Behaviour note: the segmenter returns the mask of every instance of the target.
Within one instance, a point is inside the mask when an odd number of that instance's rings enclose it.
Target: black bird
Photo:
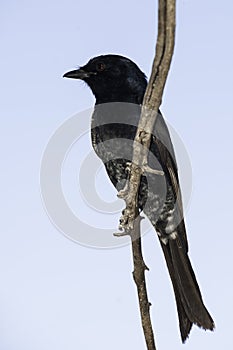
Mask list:
[[[206,330],[214,330],[214,323],[203,302],[200,290],[188,256],[188,246],[184,221],[177,167],[173,148],[168,129],[159,110],[151,139],[148,162],[150,168],[164,171],[164,177],[150,173],[142,175],[138,199],[139,207],[147,216],[157,232],[171,278],[176,300],[181,336],[183,343],[187,339],[193,323]],[[90,87],[96,99],[95,109],[92,118],[92,128],[91,132],[93,148],[104,163],[109,177],[113,184],[118,190],[122,190],[126,184],[128,176],[129,163],[132,159],[133,143],[140,115],[140,110],[147,84],[146,77],[136,64],[129,59],[118,55],[103,55],[91,59],[86,65],[63,75],[67,78],[81,79]]]

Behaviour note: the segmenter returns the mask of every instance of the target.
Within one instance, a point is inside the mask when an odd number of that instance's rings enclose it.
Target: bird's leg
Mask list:
[[[136,208],[138,205],[137,200],[137,196],[135,197],[134,195],[135,191],[133,191],[132,184],[130,185],[129,181],[126,181],[125,187],[120,191],[118,193],[118,197],[124,199],[126,203],[126,208],[122,211],[122,215],[120,219],[119,230],[123,231],[122,233],[118,233],[114,235],[117,236],[124,236],[129,234],[129,232],[133,230],[134,226],[134,221],[137,215],[136,214]],[[126,171],[128,172],[132,171],[132,167],[134,169],[134,173],[139,175],[140,176],[146,173],[151,173],[156,175],[163,176],[164,172],[163,171],[150,168],[147,163],[142,166],[139,166],[130,162],[128,162],[126,167]]]
[[[157,175],[162,176],[164,176],[164,172],[161,170],[154,169],[152,168],[146,163],[141,167],[142,173],[143,174],[144,174],[148,173]],[[128,194],[129,190],[129,181],[126,181],[124,188],[118,192],[117,196],[120,198],[124,199]],[[132,163],[131,162],[127,162],[126,165],[127,165],[125,170],[128,172],[130,172],[132,165]]]

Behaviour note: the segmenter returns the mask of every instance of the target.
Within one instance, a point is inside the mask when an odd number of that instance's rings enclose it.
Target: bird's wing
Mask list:
[[[172,191],[174,196],[176,200],[176,206],[177,216],[179,219],[178,231],[183,247],[185,247],[186,253],[188,250],[188,244],[186,234],[185,226],[183,218],[183,210],[181,192],[178,175],[178,170],[174,151],[169,131],[167,126],[160,112],[159,111],[155,124],[154,131],[154,135],[152,136],[151,147],[152,153],[155,153],[161,165],[166,177],[168,185],[172,186]]]

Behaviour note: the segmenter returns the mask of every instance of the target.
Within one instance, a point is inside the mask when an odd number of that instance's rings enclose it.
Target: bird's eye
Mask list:
[[[103,62],[100,62],[96,64],[96,70],[99,72],[101,72],[105,70],[106,66]]]

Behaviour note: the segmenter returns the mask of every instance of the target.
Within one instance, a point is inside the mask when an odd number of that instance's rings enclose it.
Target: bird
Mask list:
[[[198,283],[188,255],[189,251],[182,205],[182,199],[178,174],[178,169],[173,146],[168,128],[159,109],[150,139],[150,144],[148,152],[148,165],[151,170],[142,175],[138,194],[138,209],[148,217],[156,232],[163,252],[175,295],[181,338],[183,343],[188,339],[193,323],[203,329],[212,331],[215,327],[213,319],[204,304]],[[92,58],[84,65],[63,75],[66,78],[78,79],[84,81],[91,90],[95,98],[95,106],[91,121],[91,135],[92,145],[98,157],[103,161],[108,176],[118,191],[124,190],[129,178],[130,161],[132,161],[133,145],[141,112],[144,95],[148,84],[146,76],[132,60],[124,56],[113,54],[107,54]],[[162,171],[163,176],[154,174],[153,169]]]

